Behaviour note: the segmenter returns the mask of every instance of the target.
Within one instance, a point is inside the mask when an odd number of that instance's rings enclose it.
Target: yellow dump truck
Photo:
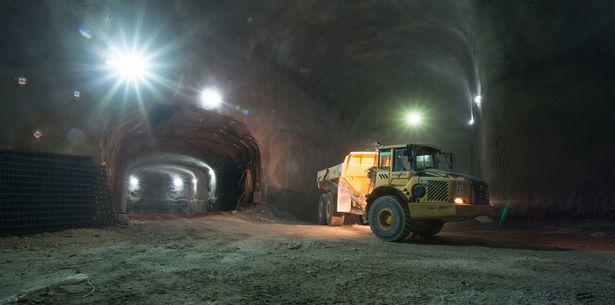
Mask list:
[[[408,144],[400,145],[379,146],[377,151],[364,151],[352,152],[346,156],[343,163],[319,171],[317,175],[317,183],[320,190],[319,211],[318,216],[321,224],[334,225],[343,225],[345,215],[352,214],[359,215],[364,224],[369,223],[372,232],[381,239],[387,241],[399,241],[405,238],[412,232],[423,237],[430,237],[438,233],[446,222],[457,221],[493,213],[493,207],[489,202],[488,185],[478,178],[452,171],[454,159],[452,154],[444,152],[436,147],[429,145]],[[448,163],[448,170],[439,169]]]

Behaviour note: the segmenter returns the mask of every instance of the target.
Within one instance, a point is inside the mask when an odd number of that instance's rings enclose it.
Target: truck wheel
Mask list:
[[[326,225],[327,223],[325,215],[326,213],[325,208],[326,210],[325,203],[323,196],[326,194],[321,194],[320,199],[319,197],[318,212],[318,223],[322,225]]]
[[[333,226],[341,226],[344,222],[345,214],[337,212],[337,203],[335,202],[331,193],[326,193],[321,195],[321,201],[323,202],[324,206],[325,224]]]
[[[442,230],[444,222],[440,221],[421,221],[419,222],[414,222],[412,226],[412,231],[423,238],[431,238]]]
[[[401,202],[401,200],[394,196],[382,196],[375,200],[371,206],[368,215],[369,224],[372,232],[379,238],[384,241],[400,241],[407,237],[411,231],[411,225],[412,221],[410,215],[407,204]]]

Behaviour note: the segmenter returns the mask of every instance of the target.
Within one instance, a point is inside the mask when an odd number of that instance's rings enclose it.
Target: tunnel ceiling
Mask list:
[[[470,118],[471,97],[483,90],[490,77],[497,77],[506,71],[511,63],[530,63],[572,50],[589,40],[612,19],[612,7],[606,8],[598,2],[522,1],[509,2],[475,1],[193,1],[92,2],[74,1],[49,2],[27,1],[2,1],[0,12],[3,23],[3,44],[2,59],[4,67],[50,66],[48,61],[70,63],[72,77],[77,77],[78,63],[90,60],[83,52],[97,42],[84,43],[76,31],[81,28],[101,40],[109,39],[120,28],[132,28],[135,20],[143,20],[138,32],[144,35],[155,32],[152,44],[173,41],[172,50],[166,57],[180,69],[191,65],[181,61],[182,53],[197,52],[219,57],[226,53],[239,53],[245,59],[263,58],[288,71],[288,76],[328,103],[337,106],[350,127],[373,131],[386,129],[389,125],[381,122],[395,118],[400,109],[420,107],[434,114],[446,109],[446,114],[433,116],[434,124],[445,130],[455,130],[463,127]]]
[[[253,25],[262,34],[250,37],[250,50],[270,47],[273,58],[279,64],[298,73],[301,79],[327,100],[339,105],[345,114],[357,116],[364,121],[383,119],[391,114],[391,108],[405,105],[407,100],[415,100],[424,105],[446,101],[459,112],[464,112],[466,94],[459,94],[468,78],[472,76],[471,43],[468,38],[469,25],[467,21],[469,12],[465,2],[443,2],[435,1],[418,3],[357,2],[313,3],[299,1],[287,7],[270,10]],[[369,117],[367,113],[378,113],[378,107],[387,107],[383,116]],[[274,18],[283,10],[282,18]]]

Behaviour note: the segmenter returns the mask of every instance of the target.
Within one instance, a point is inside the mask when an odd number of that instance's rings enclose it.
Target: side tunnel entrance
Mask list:
[[[232,210],[251,203],[254,192],[258,191],[261,173],[260,150],[255,140],[244,125],[230,117],[213,112],[191,107],[156,105],[145,115],[139,115],[138,111],[123,116],[118,123],[119,128],[112,133],[109,138],[108,157],[112,180],[112,190],[116,211],[123,213],[171,213],[192,214],[201,213],[211,210]]]
[[[215,178],[211,179],[209,169],[195,168],[180,164],[148,163],[133,167],[127,171],[127,179],[125,183],[122,210],[135,213],[166,213],[193,214],[206,212],[209,207],[210,199],[209,194],[215,194]],[[159,158],[168,161],[173,158]]]

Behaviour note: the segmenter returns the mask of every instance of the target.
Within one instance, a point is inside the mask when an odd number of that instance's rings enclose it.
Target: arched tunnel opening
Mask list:
[[[160,158],[158,162],[130,166],[126,171],[123,201],[119,209],[124,212],[143,213],[151,212],[160,213],[197,214],[206,212],[210,207],[210,202],[215,202],[216,184],[215,174],[210,167],[200,168],[193,168],[183,165],[170,163],[173,159],[169,156]]]
[[[109,139],[112,179],[113,183],[112,193],[116,203],[116,210],[121,213],[132,212],[149,212],[193,214],[203,213],[209,210],[233,210],[253,202],[253,193],[258,190],[260,175],[260,149],[253,137],[243,124],[229,117],[217,113],[189,107],[182,107],[158,105],[151,108],[146,116],[131,114],[117,118],[121,125]]]

